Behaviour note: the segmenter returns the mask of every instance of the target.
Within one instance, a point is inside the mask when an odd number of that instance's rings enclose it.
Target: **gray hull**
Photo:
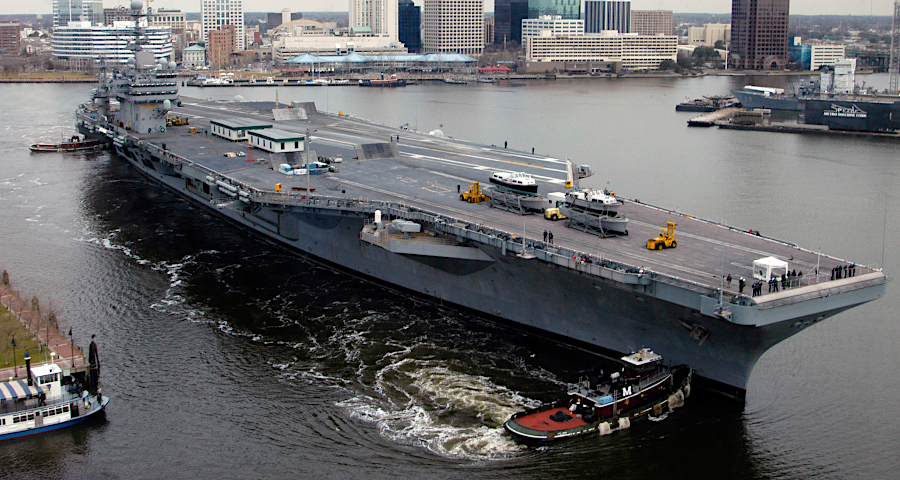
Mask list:
[[[860,288],[837,295],[814,295],[808,300],[782,308],[761,309],[753,306],[729,305],[728,317],[718,314],[714,300],[685,285],[673,284],[636,272],[603,267],[596,264],[580,264],[567,256],[535,250],[537,257],[525,258],[515,255],[515,244],[452,225],[438,225],[445,231],[470,240],[484,255],[479,260],[461,261],[394,253],[361,240],[360,233],[370,211],[332,205],[330,200],[314,205],[265,205],[247,208],[238,200],[216,206],[205,193],[196,188],[203,176],[192,177],[138,146],[116,146],[116,151],[144,174],[204,208],[295,251],[302,252],[372,280],[399,287],[432,299],[479,311],[485,316],[506,320],[617,352],[631,352],[648,345],[665,354],[668,362],[691,365],[700,376],[720,383],[731,394],[742,398],[753,366],[766,349],[809,326],[851,307],[884,295],[883,275],[878,274],[870,288]],[[537,294],[542,298],[558,300],[534,302]]]
[[[740,102],[745,109],[760,109],[783,110],[797,111],[801,110],[800,101],[796,96],[767,96],[744,92],[745,91],[736,90],[731,92]]]

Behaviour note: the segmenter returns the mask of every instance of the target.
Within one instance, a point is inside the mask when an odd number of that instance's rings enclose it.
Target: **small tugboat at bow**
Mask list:
[[[106,143],[100,140],[92,139],[87,139],[75,135],[68,140],[57,144],[45,143],[41,143],[33,144],[29,147],[32,152],[62,152],[85,151],[96,151],[106,148]]]
[[[613,372],[605,382],[582,380],[577,384],[570,384],[565,398],[556,402],[513,415],[503,426],[518,440],[544,442],[564,439],[596,432],[605,435],[619,429],[629,428],[631,421],[646,417],[659,419],[683,404],[684,398],[689,395],[692,370],[689,366],[684,365],[667,368],[663,366],[661,356],[646,348],[622,358],[625,367],[619,372]]]

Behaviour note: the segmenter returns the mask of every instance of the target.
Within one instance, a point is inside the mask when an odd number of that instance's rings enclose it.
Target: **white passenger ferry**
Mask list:
[[[0,384],[0,441],[41,433],[77,424],[104,411],[110,399],[103,396],[99,388],[96,395],[91,395],[88,391],[82,390],[79,384],[67,382],[73,377],[64,377],[61,368],[53,363],[31,367],[26,364],[26,369],[29,373],[29,379],[11,380]]]

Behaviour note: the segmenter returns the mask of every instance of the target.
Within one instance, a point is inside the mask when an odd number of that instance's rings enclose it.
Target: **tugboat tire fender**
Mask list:
[[[611,434],[612,431],[609,423],[607,422],[602,422],[598,425],[597,430],[599,435],[601,436],[605,436]]]

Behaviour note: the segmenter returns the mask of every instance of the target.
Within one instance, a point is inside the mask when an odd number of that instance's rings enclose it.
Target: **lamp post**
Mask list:
[[[16,344],[14,336],[12,336],[11,343],[12,348],[13,346],[14,354],[14,373],[13,377],[17,377],[17,367]]]

